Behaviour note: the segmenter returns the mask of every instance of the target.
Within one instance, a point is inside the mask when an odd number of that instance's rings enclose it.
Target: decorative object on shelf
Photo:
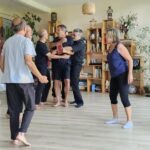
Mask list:
[[[129,38],[128,35],[128,31],[136,27],[137,25],[136,20],[137,22],[137,14],[130,14],[124,17],[125,16],[121,16],[119,19],[119,28],[122,33],[124,33],[124,39],[128,39]]]
[[[112,16],[113,10],[110,5],[107,10],[107,18],[108,20],[112,20]]]
[[[90,20],[90,28],[96,28],[97,26],[97,21],[93,18],[94,19]]]
[[[38,33],[35,26],[36,26],[36,23],[41,21],[41,18],[35,14],[28,12],[23,16],[23,19],[28,23],[26,24],[30,25],[33,31],[33,36],[32,40],[35,42],[34,38],[37,37]]]
[[[95,14],[96,9],[95,4],[94,2],[87,2],[83,4],[82,7],[82,13],[85,15],[91,15]]]
[[[51,15],[51,22],[55,23],[57,20],[57,13],[56,12],[52,12]]]

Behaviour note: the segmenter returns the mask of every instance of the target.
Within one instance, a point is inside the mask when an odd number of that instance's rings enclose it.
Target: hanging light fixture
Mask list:
[[[82,7],[82,13],[86,15],[91,15],[95,14],[96,9],[95,4],[96,3],[91,2],[87,2],[83,4]]]

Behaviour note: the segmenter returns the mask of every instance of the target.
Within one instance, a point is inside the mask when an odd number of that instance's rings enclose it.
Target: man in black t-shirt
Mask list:
[[[58,106],[60,105],[61,97],[61,81],[64,80],[64,90],[65,94],[64,103],[65,101],[64,106],[67,107],[68,105],[68,95],[70,87],[70,68],[71,62],[70,58],[68,59],[59,59],[53,60],[52,71],[54,82],[55,92],[57,100],[56,104],[53,106]],[[54,43],[57,44],[59,42],[60,44],[61,42],[63,47],[68,46],[69,46],[73,45],[73,41],[72,37],[66,35],[67,30],[65,25],[59,25],[57,28],[57,33],[58,37],[54,40]],[[58,55],[57,50],[52,53],[57,53]],[[56,49],[56,45],[55,45],[55,49]]]

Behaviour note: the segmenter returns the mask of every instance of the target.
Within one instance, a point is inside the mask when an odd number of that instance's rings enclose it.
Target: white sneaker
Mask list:
[[[118,118],[114,118],[110,120],[105,122],[105,124],[118,124],[119,122]]]
[[[131,121],[127,121],[127,123],[122,127],[125,129],[129,129],[133,128],[133,122]]]

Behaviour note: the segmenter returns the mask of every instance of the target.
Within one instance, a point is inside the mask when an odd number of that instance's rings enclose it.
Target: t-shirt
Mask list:
[[[2,51],[2,55],[4,58],[4,72],[2,76],[2,83],[32,83],[34,82],[33,77],[30,70],[25,62],[25,57],[26,55],[30,55],[34,57],[36,55],[35,51],[34,46],[31,40],[21,35],[17,34],[15,34],[7,40],[6,41],[4,44]]]
[[[36,52],[37,54],[35,58],[35,62],[38,68],[40,65],[40,67],[44,67],[47,68],[48,64],[48,57],[46,55],[48,52],[48,48],[46,44],[47,43],[44,43],[40,41],[38,41],[36,45]]]

